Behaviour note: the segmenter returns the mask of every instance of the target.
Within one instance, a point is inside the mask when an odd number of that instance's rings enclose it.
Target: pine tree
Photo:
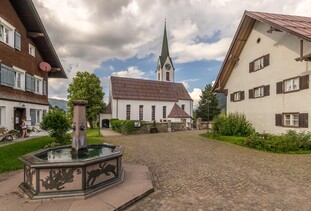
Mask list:
[[[199,105],[195,112],[197,118],[202,118],[203,121],[207,121],[208,117],[208,109],[209,111],[209,121],[212,121],[214,117],[220,114],[220,109],[217,108],[218,104],[218,101],[215,93],[212,93],[212,86],[211,84],[207,84],[202,92],[201,96],[200,97]],[[211,103],[207,103],[208,100]]]

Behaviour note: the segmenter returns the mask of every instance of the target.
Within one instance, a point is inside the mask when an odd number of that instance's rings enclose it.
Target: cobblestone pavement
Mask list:
[[[155,192],[131,206],[128,210],[255,210],[311,210],[311,155],[295,155],[267,153],[223,142],[211,140],[199,136],[203,131],[188,131],[181,132],[113,137],[106,137],[106,142],[125,146],[124,160],[127,162],[147,165],[151,171]]]

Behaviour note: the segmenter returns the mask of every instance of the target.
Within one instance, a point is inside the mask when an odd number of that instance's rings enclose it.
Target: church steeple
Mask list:
[[[174,69],[172,61],[169,54],[169,50],[168,43],[166,27],[166,21],[165,19],[164,31],[161,54],[159,57],[158,65],[157,70],[157,80],[160,81],[169,81],[174,82]]]
[[[161,57],[166,58],[169,56],[168,40],[167,39],[166,24],[166,19],[165,21],[164,32],[162,46]]]

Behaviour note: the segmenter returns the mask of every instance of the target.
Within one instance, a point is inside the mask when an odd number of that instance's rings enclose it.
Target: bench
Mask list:
[[[1,139],[0,141],[12,141],[13,139],[14,134],[8,132],[6,128],[2,127],[0,127],[0,139]]]

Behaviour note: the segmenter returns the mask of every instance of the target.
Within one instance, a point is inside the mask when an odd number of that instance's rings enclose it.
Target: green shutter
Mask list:
[[[46,89],[47,90],[46,88],[47,84],[46,80],[43,80],[43,95],[47,95]]]
[[[20,33],[19,33],[15,31],[15,39],[14,46],[16,50],[17,48],[17,50],[21,51],[21,37]]]
[[[15,73],[13,69],[12,68],[5,65],[1,64],[1,85],[9,86],[10,87],[14,87],[15,81]]]

